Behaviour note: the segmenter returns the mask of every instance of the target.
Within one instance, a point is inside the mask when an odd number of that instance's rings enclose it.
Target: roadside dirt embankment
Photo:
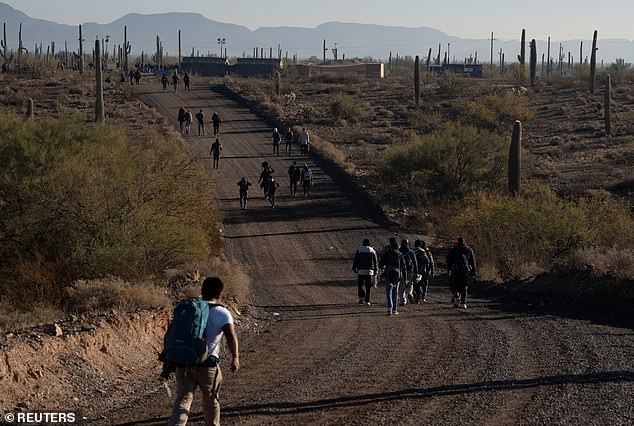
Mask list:
[[[157,370],[157,378],[159,365],[156,358],[169,317],[168,311],[153,311],[124,315],[113,314],[93,320],[88,324],[82,321],[64,322],[57,331],[54,325],[35,328],[25,334],[4,336],[0,361],[0,406],[5,410],[18,410],[59,409],[65,411],[78,409],[80,415],[89,416],[93,407],[84,403],[99,397],[101,407],[116,403],[122,395],[132,393],[142,371]]]

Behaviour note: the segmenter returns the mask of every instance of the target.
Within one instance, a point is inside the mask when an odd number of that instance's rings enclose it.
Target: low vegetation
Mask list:
[[[40,303],[55,307],[77,305],[68,303],[69,294],[81,290],[90,293],[95,284],[90,280],[112,277],[130,282],[143,281],[165,269],[193,261],[204,261],[219,253],[221,245],[216,225],[219,217],[211,196],[212,181],[199,163],[187,157],[177,142],[148,130],[143,138],[133,138],[123,133],[115,126],[95,126],[86,122],[82,114],[26,121],[8,113],[0,117],[0,276],[0,292],[3,304],[27,310]],[[131,294],[115,279],[110,283]],[[86,279],[69,293],[67,287]],[[104,301],[98,297],[94,307]],[[131,305],[141,306],[134,300]]]

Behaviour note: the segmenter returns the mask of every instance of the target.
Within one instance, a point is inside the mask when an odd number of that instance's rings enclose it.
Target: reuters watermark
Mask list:
[[[43,424],[76,424],[81,418],[72,412],[9,412],[4,414],[4,419],[5,424]]]

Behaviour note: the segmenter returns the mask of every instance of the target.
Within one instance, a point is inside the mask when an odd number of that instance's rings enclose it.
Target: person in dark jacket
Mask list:
[[[187,72],[185,72],[183,78],[185,92],[190,90],[190,78]]]
[[[246,209],[247,207],[248,195],[249,186],[251,186],[251,182],[247,181],[245,177],[242,177],[241,179],[237,184],[239,188],[240,205],[241,209]]]
[[[263,190],[265,200],[268,199],[268,187],[269,177],[276,171],[271,167],[270,167],[268,162],[265,161],[261,163],[262,169],[258,181],[259,185]]]
[[[213,168],[217,169],[218,167],[219,169],[219,160],[220,154],[223,148],[218,138],[216,138],[215,142],[211,145],[210,152],[211,157],[212,155],[213,161]]]
[[[184,125],[186,110],[182,105],[179,109],[177,117],[177,119],[179,123],[181,133],[183,133],[184,129]]]
[[[288,172],[290,184],[290,191],[292,196],[295,197],[296,195],[298,182],[300,181],[301,177],[301,172],[300,168],[296,165],[296,161],[293,161],[293,165],[289,166]]]
[[[286,132],[285,135],[285,152],[289,157],[291,154],[293,138],[294,140],[294,134],[291,128],[289,127]]]
[[[453,286],[452,301],[455,307],[467,308],[466,302],[466,298],[469,282],[477,276],[477,270],[475,258],[473,250],[464,243],[464,238],[461,236],[457,238],[457,245],[450,250],[447,256],[447,268],[450,278],[453,282]]]
[[[405,267],[404,255],[399,250],[399,245],[395,237],[391,237],[389,245],[381,257],[379,264],[379,268],[383,270],[382,274],[385,278],[388,315],[394,315],[398,314],[397,305],[397,295],[399,283],[406,272]]]
[[[414,286],[414,303],[418,304],[421,303],[426,302],[429,280],[433,273],[431,255],[426,246],[425,241],[420,240],[416,240],[414,251],[417,262],[418,270]]]
[[[369,239],[364,239],[361,246],[357,250],[354,256],[352,268],[354,272],[358,274],[358,290],[359,304],[366,303],[364,304],[370,305],[370,295],[373,282],[378,270],[378,264],[377,255],[375,251],[370,245]]]
[[[405,238],[401,240],[401,244],[399,250],[404,256],[406,271],[405,275],[402,277],[401,284],[398,291],[399,301],[399,305],[404,306],[409,302],[413,304],[413,285],[415,281],[418,269],[418,268],[415,252],[410,248],[408,239]]]
[[[213,132],[214,136],[219,134],[219,128],[221,124],[222,120],[217,112],[214,112],[211,118],[213,126]]]

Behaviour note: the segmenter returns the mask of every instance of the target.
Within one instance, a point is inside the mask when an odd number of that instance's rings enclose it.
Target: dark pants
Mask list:
[[[285,151],[289,156],[291,155],[292,145],[291,143],[286,143],[285,147]]]
[[[424,274],[423,274],[421,279],[416,281],[414,285],[414,293],[415,303],[423,302],[427,297],[428,288],[429,280],[429,276]]]
[[[297,189],[298,181],[290,179],[290,187],[291,195],[296,195]]]
[[[303,191],[305,195],[310,195],[310,187],[311,185],[309,181],[304,181],[303,184]]]
[[[218,123],[214,122],[213,125],[213,134],[216,135],[219,133],[219,129],[220,123]]]
[[[453,279],[452,294],[455,299],[460,301],[458,302],[465,305],[466,299],[469,280],[469,274],[453,274]]]
[[[277,156],[278,154],[279,156],[279,143],[274,143],[273,146],[273,154]]]
[[[370,296],[372,285],[372,275],[364,275],[358,274],[358,295],[359,299],[363,299],[365,303],[370,303]],[[365,286],[365,291],[364,289]]]
[[[216,168],[216,170],[219,166],[219,154],[214,154],[213,157],[213,168]]]
[[[248,193],[246,192],[240,191],[240,207],[244,209],[246,209],[247,205]]]

